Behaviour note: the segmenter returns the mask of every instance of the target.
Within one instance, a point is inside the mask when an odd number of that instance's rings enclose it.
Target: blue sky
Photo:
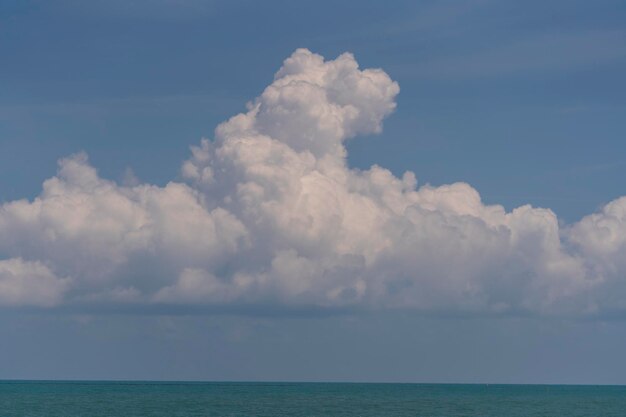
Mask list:
[[[620,1],[484,1],[356,2],[148,1],[6,1],[0,9],[0,203],[40,196],[43,181],[57,174],[57,160],[85,150],[100,177],[124,185],[194,182],[180,173],[183,160],[203,169],[203,162],[190,157],[189,147],[215,137],[214,127],[241,111],[271,83],[282,62],[299,47],[333,60],[345,51],[353,53],[361,68],[382,68],[400,87],[400,93],[381,104],[382,132],[356,125],[356,138],[345,137],[348,167],[366,171],[375,163],[399,177],[407,170],[414,172],[419,186],[465,182],[478,191],[485,205],[500,204],[508,211],[526,204],[553,210],[563,242],[552,263],[513,244],[526,258],[505,263],[503,275],[539,277],[564,263],[584,263],[581,280],[611,282],[609,286],[575,295],[591,298],[600,318],[586,316],[586,307],[553,307],[520,284],[481,283],[489,307],[468,307],[449,293],[434,292],[435,304],[397,311],[398,304],[382,301],[374,309],[339,305],[340,313],[313,298],[303,305],[290,297],[275,312],[265,299],[248,312],[236,303],[233,308],[175,307],[135,308],[95,299],[91,291],[157,291],[148,280],[152,274],[158,284],[168,283],[166,273],[200,279],[186,268],[205,268],[183,244],[163,251],[175,261],[152,272],[147,251],[135,256],[123,245],[103,259],[85,252],[85,265],[68,263],[75,248],[87,247],[98,239],[47,246],[49,229],[0,223],[0,259],[23,259],[22,263],[5,264],[10,272],[23,267],[47,283],[53,275],[71,302],[37,298],[55,306],[3,306],[0,329],[15,336],[0,343],[0,378],[96,378],[433,381],[625,383],[619,355],[624,345],[621,299],[624,245],[606,249],[590,230],[591,219],[568,233],[570,227],[626,193],[623,183],[626,124],[626,7]],[[214,253],[209,276],[226,279],[242,268],[250,273],[266,254],[252,244],[245,261]],[[437,265],[410,264],[398,253],[369,273],[376,274],[435,276]],[[68,288],[63,278],[77,283],[86,267],[96,269],[122,256],[110,288],[98,287],[97,279]],[[268,246],[281,254],[295,252],[321,264],[310,243],[286,247],[272,234]],[[347,257],[323,274],[339,279],[361,269]],[[201,183],[191,186],[211,199],[223,189],[205,191]],[[458,223],[464,235],[474,239],[475,230]],[[570,286],[564,284],[551,291],[569,296]],[[476,246],[478,252],[495,259],[488,246]],[[495,274],[495,263],[475,268]],[[270,263],[303,261],[277,256]],[[392,114],[382,108],[392,101],[398,105]],[[80,160],[66,171],[87,169]],[[415,294],[430,294],[427,281]],[[494,314],[504,303],[510,304],[505,314]],[[193,258],[193,265],[180,261],[178,255]],[[518,302],[515,293],[532,294]],[[262,243],[267,235],[250,233]],[[450,251],[462,261],[467,253]],[[404,288],[401,279],[388,288]],[[614,235],[624,233],[620,222]]]

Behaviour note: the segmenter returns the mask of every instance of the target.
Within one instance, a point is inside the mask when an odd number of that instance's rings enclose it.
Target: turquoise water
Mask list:
[[[178,416],[392,416],[423,416],[427,417],[486,416],[510,417],[523,416],[595,416],[626,416],[626,386],[490,385],[304,383],[184,383],[152,382],[43,382],[7,381],[0,383],[0,417],[25,416],[101,417]]]

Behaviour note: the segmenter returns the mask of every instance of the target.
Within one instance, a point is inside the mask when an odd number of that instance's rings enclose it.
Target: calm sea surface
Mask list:
[[[527,416],[595,416],[626,416],[626,387],[617,386],[465,385],[426,384],[280,383],[179,383],[157,382],[48,382],[0,381],[0,416],[126,417],[143,416],[417,416],[493,416],[504,417]]]

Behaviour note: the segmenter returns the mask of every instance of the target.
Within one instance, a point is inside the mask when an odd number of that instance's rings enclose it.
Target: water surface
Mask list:
[[[183,382],[76,382],[0,381],[0,417],[22,416],[104,417],[245,416],[409,416],[446,417],[495,416],[502,417],[541,416],[545,417],[626,416],[626,386],[505,385],[310,383],[245,383],[217,382],[205,383]]]

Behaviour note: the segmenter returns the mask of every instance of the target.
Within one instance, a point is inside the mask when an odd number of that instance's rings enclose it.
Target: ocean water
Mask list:
[[[426,417],[485,416],[512,417],[521,416],[562,417],[591,416],[626,416],[626,387],[616,386],[496,385],[310,383],[217,383],[129,382],[72,382],[0,381],[0,417],[25,416],[101,417],[178,416],[364,416],[422,416]]]

